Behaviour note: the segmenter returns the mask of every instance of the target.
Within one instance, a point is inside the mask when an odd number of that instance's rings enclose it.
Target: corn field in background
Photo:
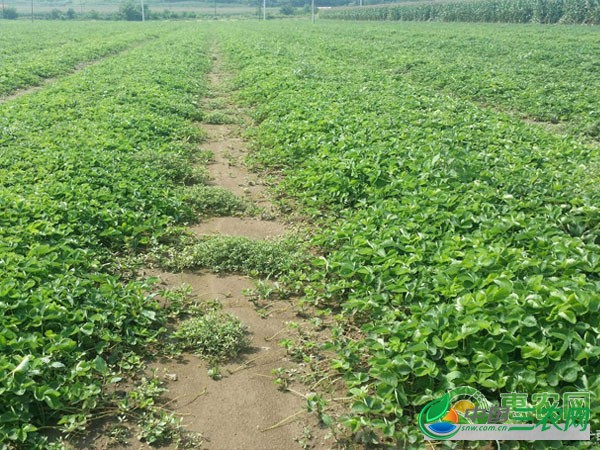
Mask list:
[[[535,23],[550,24],[556,23],[575,24],[600,24],[600,0],[475,0],[472,1],[424,2],[342,8],[319,11],[319,17],[326,19],[359,20],[381,21],[386,20],[411,21],[481,22]]]

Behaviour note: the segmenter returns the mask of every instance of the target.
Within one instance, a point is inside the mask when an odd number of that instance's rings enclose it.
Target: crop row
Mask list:
[[[135,43],[151,38],[156,38],[161,32],[161,28],[144,28],[133,25],[96,23],[66,23],[59,26],[54,23],[38,23],[34,24],[4,21],[0,30],[0,96],[7,95],[21,88],[38,85],[45,79],[58,76],[72,70],[79,64],[100,58],[123,50]]]
[[[389,5],[339,8],[319,11],[319,17],[326,19],[379,21],[387,20],[404,21],[484,22],[533,23],[549,24],[554,23],[581,24],[600,24],[600,1],[596,0],[453,0],[440,2],[420,2],[404,3],[397,5]]]
[[[597,75],[600,65],[596,56],[600,47],[600,35],[595,27],[568,26],[560,27],[532,26],[497,26],[490,35],[490,24],[438,24],[407,23],[400,25],[392,23],[379,23],[375,34],[372,23],[352,23],[353,31],[374,50],[368,59],[382,66],[386,64],[389,76],[429,85],[450,94],[477,102],[488,107],[512,113],[527,120],[559,125],[556,130],[600,141],[600,79]],[[351,25],[347,23],[327,23],[327,29],[341,33]]]
[[[181,26],[157,39],[66,77],[38,92],[0,104],[0,315],[0,445],[30,448],[46,448],[37,431],[57,424],[72,432],[86,423],[97,406],[104,384],[117,381],[112,376],[139,363],[137,352],[142,352],[161,332],[161,311],[156,300],[148,296],[148,284],[122,278],[130,269],[127,257],[161,239],[170,227],[193,217],[194,207],[185,203],[184,185],[202,177],[192,167],[192,151],[201,134],[192,122],[200,116],[195,99],[204,92],[202,78],[209,65],[203,35]],[[127,39],[138,39],[132,32]]]
[[[600,378],[596,369],[600,361],[600,240],[600,196],[594,186],[599,180],[598,150],[462,99],[437,92],[437,87],[390,74],[394,51],[382,47],[376,38],[364,38],[358,46],[355,27],[322,29],[269,25],[269,32],[241,24],[221,32],[223,47],[240,74],[237,80],[241,98],[255,107],[257,160],[269,167],[280,168],[285,177],[280,189],[300,201],[318,224],[314,242],[324,253],[307,273],[306,300],[338,314],[332,347],[338,354],[331,365],[343,376],[353,400],[351,413],[344,422],[365,442],[393,442],[420,447],[421,438],[415,427],[419,407],[455,386],[470,385],[497,401],[500,392],[590,390],[596,400],[600,394]],[[595,399],[591,417],[600,411]]]

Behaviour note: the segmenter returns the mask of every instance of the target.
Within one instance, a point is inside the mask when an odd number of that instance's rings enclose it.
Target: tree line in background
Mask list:
[[[37,20],[73,20],[77,19],[84,20],[117,20],[138,21],[142,20],[141,8],[140,4],[131,0],[120,3],[118,11],[110,12],[102,12],[94,10],[83,12],[78,12],[72,7],[65,9],[55,8],[49,11],[37,11],[33,13],[33,18]],[[166,10],[162,11],[152,11],[146,4],[144,8],[145,18],[149,20],[195,18],[199,16],[195,11],[185,11],[177,12]],[[2,18],[11,20],[15,20],[21,17],[27,18],[31,17],[31,13],[19,13],[15,7],[5,7],[2,11]]]
[[[33,18],[40,20],[46,19],[51,20],[117,20],[142,21],[141,6],[139,1],[131,0],[124,0],[120,3],[114,2],[119,7],[113,11],[100,11],[88,8],[93,7],[93,3],[84,3],[88,11],[78,10],[77,5],[71,0],[58,3],[53,0],[37,1],[36,3],[51,7],[57,5],[52,10],[34,11]],[[168,1],[161,1],[161,7],[166,3],[178,7],[178,11],[171,10],[167,7],[161,10],[155,9],[152,1],[145,2],[144,9],[144,16],[147,20],[186,19],[203,18],[216,15],[194,10],[194,6],[188,3],[190,10],[181,11],[182,5],[180,1]],[[310,13],[310,0],[267,0],[269,10],[267,17],[302,15]],[[246,2],[238,0],[217,0],[221,8],[224,4],[228,6],[256,7],[256,15],[261,16],[262,0],[253,0]],[[31,17],[31,12],[20,12],[13,6],[4,6],[0,18],[14,20],[20,17]],[[318,0],[318,6],[351,6],[357,4],[361,0]],[[220,10],[218,15],[245,15],[242,13],[228,13]],[[198,6],[212,6],[212,3],[198,3]],[[279,8],[277,13],[273,13],[273,8]]]

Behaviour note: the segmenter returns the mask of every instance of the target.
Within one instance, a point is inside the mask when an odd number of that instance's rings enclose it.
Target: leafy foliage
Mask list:
[[[197,317],[193,317],[181,323],[174,335],[177,347],[185,351],[191,351],[208,358],[217,359],[233,358],[249,344],[246,326],[237,318],[229,314],[216,311]]]
[[[194,217],[196,211],[185,205],[182,183],[194,177],[189,170],[194,141],[202,138],[190,120],[197,116],[194,98],[203,92],[200,75],[209,68],[202,40],[183,29],[76,73],[37,93],[0,104],[0,270],[0,424],[0,442],[31,448],[46,448],[36,429],[56,424],[71,432],[84,426],[101,400],[102,387],[118,372],[140,366],[140,354],[163,333],[164,313],[149,292],[151,285],[145,282],[123,282],[116,259],[148,247],[168,234],[172,226]],[[146,156],[158,153],[171,164],[156,165]]]
[[[318,224],[313,242],[323,253],[298,278],[305,282],[305,300],[339,314],[330,346],[338,354],[332,364],[344,378],[354,402],[346,423],[362,441],[418,445],[414,416],[419,407],[456,385],[471,384],[493,398],[501,391],[588,390],[599,398],[600,323],[598,151],[567,136],[559,137],[539,127],[470,102],[491,101],[505,109],[562,123],[586,136],[597,137],[597,73],[592,56],[597,41],[592,32],[578,28],[494,27],[492,35],[480,28],[424,26],[419,35],[410,24],[403,32],[380,23],[377,29],[350,23],[322,28],[269,24],[238,24],[213,28],[233,65],[239,68],[240,99],[256,107],[256,160],[285,174],[281,189],[301,204]],[[202,133],[191,122],[203,119],[196,100],[204,91],[201,75],[207,70],[204,35],[195,24],[180,24],[148,43],[153,33],[129,23],[128,34],[118,24],[85,26],[111,35],[101,53],[139,42],[140,46],[59,80],[42,91],[0,104],[0,409],[0,443],[13,447],[50,448],[36,431],[54,423],[71,432],[84,427],[101,400],[103,387],[142,362],[139,354],[161,336],[167,314],[149,294],[150,282],[126,282],[120,275],[127,257],[173,238],[175,226],[192,220],[201,212],[238,209],[237,200],[208,187],[188,187],[206,181],[206,172],[192,168]],[[171,263],[176,269],[199,267],[264,275],[293,274],[306,265],[308,252],[299,250],[298,242],[218,237],[183,241]],[[24,63],[11,62],[18,72],[2,76],[4,94],[66,72],[96,53],[89,48],[61,67],[52,25],[39,25],[47,39],[11,38],[21,24],[4,23],[2,38]],[[197,348],[224,350],[207,341],[218,321],[235,336],[240,326],[207,312],[205,321],[191,319],[179,334],[198,338]],[[173,418],[158,413],[146,418],[142,438],[152,443],[169,433]],[[173,317],[188,306],[181,294],[170,295]],[[311,408],[330,424],[321,397],[311,397]],[[56,65],[56,72],[39,71],[31,79],[21,70]],[[366,36],[358,47],[353,39],[358,34]],[[134,409],[137,399],[133,392],[127,398]],[[591,416],[600,412],[596,399]],[[536,51],[525,50],[536,41]]]
[[[119,8],[119,13],[122,17],[124,19],[128,21],[142,21],[142,19],[149,16],[149,9],[147,3],[144,4],[144,13],[142,16],[142,8],[140,4],[131,0],[127,0],[122,2]]]
[[[228,55],[241,72],[238,81],[240,97],[257,108],[256,159],[268,166],[280,168],[286,177],[280,189],[299,200],[319,224],[313,241],[325,254],[314,262],[315,271],[307,270],[306,300],[340,313],[331,347],[338,353],[333,365],[343,375],[355,402],[346,423],[363,442],[421,446],[414,416],[420,407],[456,385],[473,385],[494,400],[500,392],[588,390],[597,399],[600,394],[600,378],[594,368],[600,363],[599,314],[600,235],[597,148],[583,145],[568,137],[559,137],[539,127],[439,91],[435,78],[417,80],[395,74],[398,42],[411,36],[390,31],[385,47],[368,26],[312,30],[270,25],[268,34],[246,26],[220,32]],[[432,33],[450,33],[448,28],[427,27],[430,42]],[[464,39],[477,48],[482,37],[467,35]],[[359,47],[351,37],[356,34],[370,36]],[[499,39],[500,27],[487,34],[486,41]],[[600,411],[596,399],[592,411]]]
[[[222,124],[230,124],[235,122],[234,118],[230,116],[226,113],[221,111],[212,111],[207,113],[203,119],[204,123],[217,125]]]
[[[236,272],[246,274],[256,274],[264,276],[276,276],[290,272],[299,267],[306,258],[299,247],[299,243],[293,239],[267,240],[256,240],[244,237],[224,236],[208,236],[200,239],[183,239],[178,246],[165,248],[162,264],[168,269],[179,270],[194,268],[207,268],[216,272]]]
[[[226,216],[239,215],[247,212],[251,210],[250,204],[238,197],[230,191],[217,186],[198,185],[185,190],[186,201],[193,206],[195,210],[200,211],[202,215],[213,216]]]
[[[13,20],[17,19],[18,15],[16,8],[12,7],[4,7],[2,11],[2,16],[4,19]]]
[[[131,24],[75,23],[63,23],[58,26],[52,23],[38,22],[34,28],[27,29],[25,36],[22,23],[2,23],[0,31],[0,57],[2,61],[0,68],[0,95],[10,94],[18,89],[39,85],[43,80],[65,74],[83,63],[89,62],[122,51],[135,44],[158,36],[162,27],[146,29]],[[10,7],[4,13],[10,14]]]
[[[330,22],[317,36],[331,32],[345,35],[350,31],[355,34],[369,36],[361,45],[369,51],[368,60],[385,69],[386,76],[429,86],[457,97],[476,102],[486,107],[506,112],[558,132],[600,141],[600,82],[596,54],[600,40],[596,27],[568,26],[559,27],[512,25],[417,23],[403,23],[401,27],[394,23]],[[330,43],[327,48],[341,58],[355,57],[351,48]],[[312,67],[305,60],[296,62],[295,71],[306,76],[311,76]]]

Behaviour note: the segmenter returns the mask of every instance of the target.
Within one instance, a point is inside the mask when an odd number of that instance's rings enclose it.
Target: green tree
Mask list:
[[[280,9],[280,13],[283,15],[294,15],[295,13],[295,8],[290,4],[284,4]]]
[[[50,18],[53,20],[59,20],[64,18],[60,9],[55,8],[51,10],[50,14]]]
[[[120,4],[119,12],[120,16],[124,19],[128,21],[141,21],[142,19],[141,5],[133,0],[127,0]],[[149,17],[149,10],[148,6],[144,3],[144,11],[145,17]]]
[[[12,20],[17,19],[18,15],[16,8],[12,7],[4,7],[2,16],[4,19],[8,19]]]

